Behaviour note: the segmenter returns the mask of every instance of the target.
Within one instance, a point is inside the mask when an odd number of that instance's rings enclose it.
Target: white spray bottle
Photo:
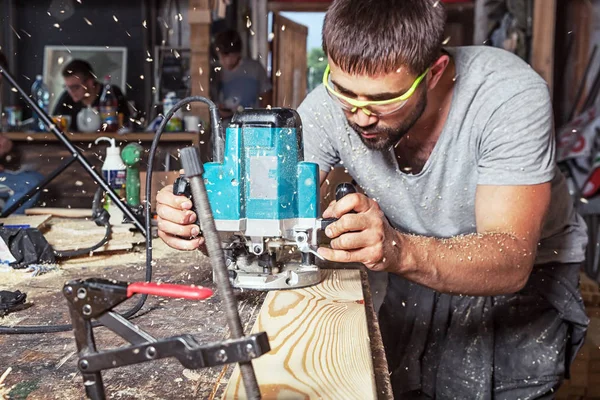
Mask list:
[[[117,146],[114,138],[102,137],[98,137],[94,143],[97,144],[101,141],[107,141],[112,145],[106,148],[106,155],[105,160],[102,166],[102,174],[104,179],[120,198],[125,197],[126,170],[126,166],[123,162],[121,156],[121,149]],[[123,213],[112,201],[108,195],[105,195],[104,202],[104,207],[111,216],[109,221],[111,225],[118,225],[122,224],[124,217]]]

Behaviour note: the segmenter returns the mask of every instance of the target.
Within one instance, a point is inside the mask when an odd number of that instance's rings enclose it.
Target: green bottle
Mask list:
[[[138,207],[140,204],[140,181],[139,164],[141,160],[144,149],[139,143],[130,143],[123,148],[121,155],[123,162],[126,166],[126,181],[125,185],[126,193],[126,203],[132,207]]]

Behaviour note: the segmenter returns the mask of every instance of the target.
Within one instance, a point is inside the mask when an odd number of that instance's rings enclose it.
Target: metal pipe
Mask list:
[[[224,305],[224,310],[228,325],[233,339],[243,338],[244,332],[237,306],[237,302],[229,277],[220,238],[216,227],[203,177],[204,169],[201,162],[198,149],[194,147],[188,147],[181,150],[181,159],[185,174],[189,180],[192,198],[204,236],[208,254],[213,263],[213,276],[220,292],[220,297]],[[260,390],[251,361],[239,363],[247,398],[260,399]]]

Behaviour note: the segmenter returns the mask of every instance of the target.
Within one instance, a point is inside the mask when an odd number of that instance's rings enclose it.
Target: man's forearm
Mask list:
[[[395,271],[393,266],[390,272],[395,272],[411,280],[440,292],[477,296],[486,296],[513,293],[521,289],[527,281],[535,256],[525,241],[506,233],[491,233],[460,236],[448,239],[439,239],[398,233],[397,246],[401,255]]]

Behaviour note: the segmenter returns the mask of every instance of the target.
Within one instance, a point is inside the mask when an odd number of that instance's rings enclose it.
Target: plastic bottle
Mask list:
[[[95,140],[95,144],[101,141],[108,141],[112,145],[106,149],[106,157],[102,167],[102,174],[105,180],[111,188],[120,198],[124,198],[125,194],[126,172],[126,166],[122,161],[120,148],[116,146],[116,142],[114,138],[100,137]],[[104,201],[104,207],[111,216],[109,221],[111,225],[118,225],[122,223],[124,215],[120,209],[115,205],[110,197],[106,194]]]
[[[168,132],[179,132],[183,130],[183,119],[182,115],[181,110],[178,110],[167,123],[165,131]],[[163,114],[166,116],[171,109],[179,100],[175,92],[168,92],[163,101]]]
[[[119,127],[118,120],[118,100],[110,82],[111,77],[107,75],[104,79],[102,94],[99,101],[99,105],[102,122],[101,131],[108,132],[117,132]]]
[[[50,93],[48,87],[44,84],[42,75],[37,75],[35,81],[32,86],[31,90],[31,94],[33,99],[37,104],[41,108],[48,114],[49,107]],[[46,127],[36,112],[33,112],[34,124],[34,130],[40,132],[46,132],[47,128]]]

